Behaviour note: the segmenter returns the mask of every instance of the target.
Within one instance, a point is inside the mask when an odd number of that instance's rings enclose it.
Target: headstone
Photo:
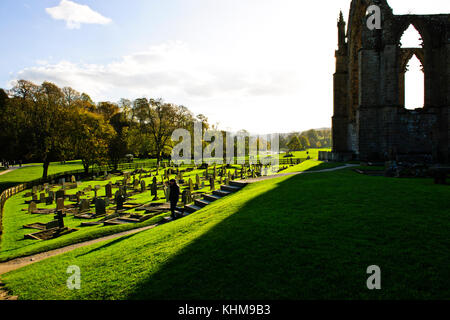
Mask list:
[[[38,191],[38,190],[37,186],[33,186],[32,189],[32,194],[36,194]]]
[[[159,199],[157,195],[157,185],[156,176],[155,178],[154,176],[153,181],[151,188],[151,195],[154,197],[152,201],[160,200]]]
[[[75,175],[74,177],[72,174],[71,179],[71,183],[76,183]]]
[[[116,210],[116,211],[121,210],[123,209],[123,205],[125,201],[125,197],[123,195],[121,191],[117,191],[115,194]]]
[[[105,192],[106,198],[111,198],[112,196],[112,186],[110,183],[106,185],[105,188]]]
[[[39,200],[42,204],[45,200],[45,193],[40,193]]]
[[[45,198],[45,201],[46,205],[52,205],[53,203],[53,197],[48,196],[48,197]]]
[[[48,193],[48,196],[53,199],[51,200],[54,201],[55,197],[55,193],[54,192],[50,190]]]
[[[192,179],[189,179],[188,184],[189,191],[192,193],[194,191]]]
[[[191,193],[189,189],[185,189],[182,193],[182,201],[183,205],[186,205],[192,202],[192,200]]]
[[[37,194],[33,194],[32,197],[32,201],[38,201],[38,195]]]
[[[167,184],[166,186],[165,184],[164,188],[164,192],[166,201],[168,202],[170,197],[170,189]]]
[[[98,198],[97,197],[95,204],[95,211],[97,216],[100,215],[105,215],[106,213],[106,205],[105,200]]]
[[[57,205],[56,209],[57,211],[59,210],[63,210],[65,209],[64,202],[64,198],[57,198],[57,202],[56,200]]]
[[[34,211],[37,210],[37,206],[35,202],[34,203],[33,201],[29,203],[28,209],[28,213],[30,214]]]
[[[200,185],[200,178],[198,174],[196,174],[196,184],[199,185]]]
[[[89,211],[90,209],[90,203],[88,199],[81,199],[79,206],[80,213],[81,212]]]
[[[218,178],[217,177],[217,170],[216,165],[214,165],[214,169],[213,174],[214,179]]]
[[[60,198],[64,198],[65,196],[65,191],[63,190],[58,190],[55,195],[56,199]]]
[[[213,191],[215,190],[215,181],[213,177],[210,177],[210,190]]]
[[[201,184],[201,189],[205,188],[205,183],[203,180]]]
[[[64,215],[62,210],[57,210],[57,212],[55,216],[55,220],[58,221],[58,227],[62,229],[63,227],[64,229],[64,221],[63,219]]]
[[[145,180],[141,180],[140,184],[141,192],[145,192],[146,188],[146,185]]]

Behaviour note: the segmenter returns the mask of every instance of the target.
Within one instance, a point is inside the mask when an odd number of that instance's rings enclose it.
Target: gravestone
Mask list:
[[[141,180],[140,184],[141,190],[141,192],[145,192],[146,188],[146,184],[144,180]]]
[[[192,202],[192,198],[191,193],[189,189],[185,189],[182,193],[182,201],[183,205],[186,205]]]
[[[80,212],[89,211],[90,209],[90,203],[88,199],[81,199],[79,206],[79,208]]]
[[[45,198],[45,201],[46,205],[52,205],[53,203],[53,198],[49,196]]]
[[[64,198],[57,198],[57,202],[56,200],[57,205],[56,209],[57,211],[59,210],[63,210],[65,209],[64,202]]]
[[[74,177],[72,174],[71,179],[71,183],[76,183],[75,175]]]
[[[58,190],[55,195],[56,199],[61,198],[65,198],[65,190]]]
[[[188,187],[191,194],[193,191],[194,191],[192,179],[190,178],[188,182]]]
[[[136,179],[135,178],[133,185],[133,186],[136,191],[139,187],[139,181]]]
[[[205,183],[203,180],[201,184],[201,189],[205,188]]]
[[[33,194],[32,197],[32,201],[36,201],[37,202],[38,201],[38,197],[37,194]]]
[[[167,184],[166,186],[165,184],[164,189],[165,198],[167,201],[168,202],[170,198],[170,189]]]
[[[40,193],[39,200],[42,204],[43,203],[45,202],[45,193]]]
[[[106,198],[111,198],[112,196],[112,186],[110,183],[106,185],[105,188],[105,192]]]
[[[58,227],[62,229],[63,227],[64,229],[64,215],[62,210],[57,210],[57,212],[54,218],[55,218],[55,219],[58,223]]]
[[[29,203],[28,209],[28,213],[30,214],[34,211],[37,210],[37,206],[35,202],[34,203],[33,201]]]
[[[48,197],[52,198],[53,201],[55,198],[55,193],[53,191],[49,190],[48,195]]]
[[[33,186],[32,189],[32,194],[36,194],[38,191],[38,190],[37,186]]]
[[[196,184],[199,185],[200,185],[200,178],[198,174],[196,174]]]
[[[116,210],[116,211],[121,210],[123,210],[123,205],[125,201],[125,197],[123,195],[121,191],[117,191],[115,194]]]
[[[151,195],[154,197],[152,201],[160,200],[159,199],[157,195],[157,185],[156,176],[155,178],[154,176],[153,181],[151,188]]]
[[[213,177],[210,177],[210,190],[213,191],[215,190],[215,181]]]
[[[95,204],[95,211],[97,216],[100,215],[105,215],[106,213],[106,205],[105,200],[97,198]]]
[[[214,165],[214,169],[213,174],[214,179],[218,178],[217,177],[217,170],[216,165]]]

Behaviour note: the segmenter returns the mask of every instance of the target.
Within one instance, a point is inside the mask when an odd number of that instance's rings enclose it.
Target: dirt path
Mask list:
[[[28,265],[51,257],[82,247],[92,244],[113,239],[147,230],[154,228],[160,224],[156,224],[154,225],[148,226],[119,233],[75,244],[45,252],[25,257],[17,258],[0,264],[0,275],[1,275],[10,271],[15,270]]]

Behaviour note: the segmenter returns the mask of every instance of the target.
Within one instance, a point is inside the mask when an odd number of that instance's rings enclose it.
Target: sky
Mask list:
[[[0,54],[0,87],[9,89],[15,79],[26,79],[38,84],[49,80],[61,87],[69,86],[80,92],[86,92],[96,101],[117,101],[121,98],[133,99],[141,97],[163,98],[165,101],[188,107],[193,113],[206,115],[210,123],[219,125],[220,129],[234,131],[245,129],[253,133],[290,132],[331,126],[333,103],[332,77],[335,67],[334,51],[337,47],[337,35],[336,22],[341,8],[347,21],[350,0],[303,1],[297,0],[37,0],[0,0],[0,27],[3,45]],[[446,0],[388,0],[395,14],[450,13],[450,2]],[[406,76],[407,104],[412,107],[417,99],[423,99],[423,86],[412,73],[420,74],[420,62],[411,61],[411,76]],[[413,32],[404,42],[413,42],[415,36]]]

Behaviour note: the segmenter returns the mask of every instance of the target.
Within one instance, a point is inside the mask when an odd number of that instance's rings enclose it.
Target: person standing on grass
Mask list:
[[[177,219],[176,218],[175,212],[176,206],[179,200],[180,190],[179,186],[177,184],[175,179],[171,179],[170,182],[169,188],[170,192],[169,196],[170,204],[171,215],[173,219]]]

